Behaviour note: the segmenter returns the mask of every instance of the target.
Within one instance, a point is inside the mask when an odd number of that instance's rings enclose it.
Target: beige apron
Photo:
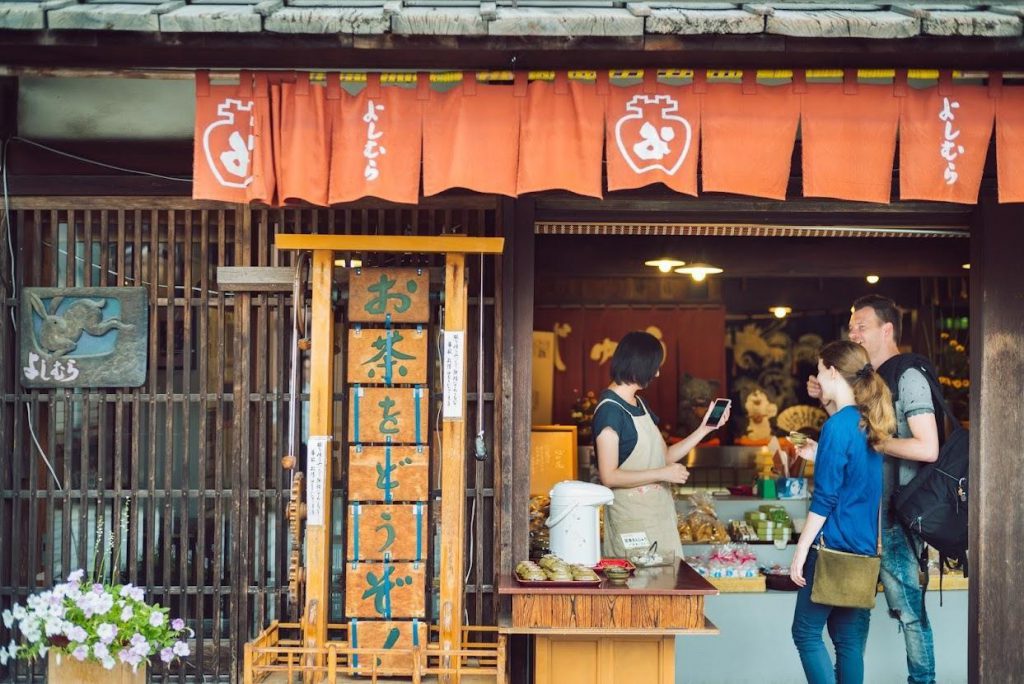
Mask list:
[[[677,558],[682,558],[682,549],[676,522],[675,504],[668,485],[660,482],[635,487],[614,489],[614,504],[604,508],[604,534],[602,552],[604,556],[621,558],[643,553],[652,542],[658,541],[658,553],[673,552]],[[664,440],[645,405],[638,397],[638,401],[645,414],[641,416],[634,416],[613,399],[603,399],[594,410],[606,402],[616,405],[632,419],[638,438],[634,449],[619,468],[623,470],[640,471],[662,468],[666,465],[666,448]],[[641,548],[636,545],[642,535],[646,536],[646,544]],[[627,535],[628,542],[621,536]]]

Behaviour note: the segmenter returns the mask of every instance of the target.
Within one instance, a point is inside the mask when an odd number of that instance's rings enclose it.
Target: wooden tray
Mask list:
[[[534,581],[524,580],[515,575],[515,580],[520,586],[527,587],[549,588],[552,587],[569,587],[592,588],[600,586],[603,580],[569,581],[539,580]]]

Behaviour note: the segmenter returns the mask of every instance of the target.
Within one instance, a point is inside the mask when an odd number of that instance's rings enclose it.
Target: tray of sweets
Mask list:
[[[545,588],[560,587],[569,587],[592,588],[602,585],[602,579],[592,580],[525,580],[521,579],[517,576],[514,577],[520,586],[529,587]]]

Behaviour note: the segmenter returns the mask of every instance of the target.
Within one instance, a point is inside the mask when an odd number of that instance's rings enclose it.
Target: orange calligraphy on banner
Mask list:
[[[996,147],[999,203],[1024,202],[1024,87],[1003,88],[1001,97],[997,101],[996,132]]]
[[[769,87],[757,85],[715,84],[709,86],[703,97],[702,124],[702,191],[727,192],[782,200],[786,199],[792,156],[800,114],[800,97],[788,86]]]
[[[196,73],[196,110],[194,130],[193,199],[210,199],[230,202],[273,201],[274,189],[274,161],[271,143],[269,91],[265,75],[244,71],[240,75],[240,83],[236,85],[211,85],[208,71]]]
[[[544,190],[561,189],[592,197],[602,197],[601,176],[604,123],[604,101],[597,93],[594,85],[567,80],[565,72],[558,72],[555,83],[537,81],[529,84],[520,130],[520,147],[517,188],[519,194]]]
[[[852,87],[834,84],[814,84],[802,97],[801,117],[803,176],[803,195],[810,197],[827,197],[857,201],[889,203],[900,106],[891,86],[860,85]]]
[[[380,86],[379,74],[368,74],[366,87],[356,97],[342,93],[339,119],[336,124],[332,143],[329,200],[331,204],[351,201],[370,196],[401,203],[416,204],[419,199],[422,121],[422,104],[417,98],[417,90],[393,86]]]
[[[608,191],[637,188],[659,182],[676,191],[697,196],[697,163],[700,128],[700,102],[692,87],[675,87],[655,84],[635,87],[610,89],[606,110],[606,146]]]
[[[519,146],[520,98],[514,97],[512,86],[490,86],[475,83],[475,74],[465,74],[469,82],[444,94],[436,94],[424,112],[423,135],[423,192],[427,197],[455,187],[481,192],[515,196]]]
[[[996,101],[990,97],[987,88],[978,86],[949,86],[948,88],[910,89],[902,100],[900,120],[900,198],[942,201],[972,204],[977,202],[985,161],[992,132]]]

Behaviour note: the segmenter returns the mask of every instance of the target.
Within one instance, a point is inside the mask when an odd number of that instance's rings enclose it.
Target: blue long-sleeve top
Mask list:
[[[847,406],[833,414],[824,424],[817,451],[814,475],[814,490],[810,510],[826,518],[822,531],[825,547],[873,556],[877,550],[878,514],[882,488],[882,455],[869,446],[865,430],[860,425],[861,416],[855,406]]]

